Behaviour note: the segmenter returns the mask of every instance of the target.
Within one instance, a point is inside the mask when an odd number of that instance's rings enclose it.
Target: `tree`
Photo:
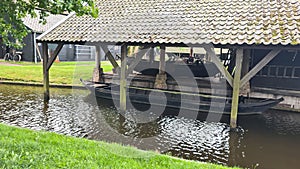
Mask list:
[[[0,38],[2,38],[2,43],[8,46],[11,46],[17,48],[22,46],[22,41],[24,37],[29,33],[22,21],[25,16],[29,15],[32,17],[37,17],[36,9],[40,12],[39,18],[41,23],[46,23],[45,17],[49,15],[49,13],[54,14],[60,14],[66,12],[71,13],[69,12],[74,12],[78,15],[90,15],[96,18],[98,14],[98,10],[93,0],[0,0]]]

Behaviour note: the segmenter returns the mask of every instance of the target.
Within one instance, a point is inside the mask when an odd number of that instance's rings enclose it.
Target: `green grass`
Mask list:
[[[50,70],[50,84],[80,84],[79,78],[87,79],[91,79],[95,63],[96,62],[60,62],[53,64]],[[42,63],[35,64],[30,62],[7,62],[7,63],[20,65],[18,66],[8,66],[0,63],[0,80],[27,82],[42,83],[43,81],[43,76]],[[112,70],[112,66],[109,61],[104,61],[100,63],[104,71],[104,72],[108,72]],[[5,61],[0,61],[3,62]]]
[[[153,168],[157,169],[164,168],[172,168],[176,169],[183,168],[189,168],[193,169],[197,168],[206,169],[227,169],[228,167],[218,165],[203,163],[192,161],[187,161],[171,157],[166,155],[162,155],[152,152],[142,151],[135,148],[122,146],[114,143],[107,143],[79,138],[70,137],[48,132],[39,132],[0,124],[0,168],[114,168],[126,169],[129,168]],[[132,156],[136,157],[139,155],[144,158],[134,158]],[[113,153],[108,150],[114,149]],[[118,155],[118,152],[123,155]],[[125,153],[129,156],[124,156]]]

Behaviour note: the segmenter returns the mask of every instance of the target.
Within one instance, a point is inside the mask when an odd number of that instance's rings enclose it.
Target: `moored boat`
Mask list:
[[[194,111],[215,113],[219,114],[230,115],[231,107],[231,98],[227,97],[210,95],[198,93],[199,94],[192,93],[157,89],[153,89],[137,87],[132,87],[128,87],[128,98],[131,103],[140,104],[148,106],[161,106],[170,108],[190,110]],[[284,100],[283,98],[275,99],[252,98],[240,97],[240,102],[238,108],[238,115],[249,115],[260,114]],[[119,92],[119,85],[107,84],[96,83],[82,80],[82,82],[86,88],[90,90],[92,94],[99,98],[112,100],[113,99],[118,101],[114,103],[118,103],[120,93]]]

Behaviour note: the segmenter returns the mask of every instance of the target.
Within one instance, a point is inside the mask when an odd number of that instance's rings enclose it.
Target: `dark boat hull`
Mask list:
[[[128,101],[135,104],[141,104],[147,106],[159,106],[171,108],[188,110],[202,112],[207,112],[228,115],[230,115],[231,107],[231,102],[226,98],[217,97],[215,98],[209,98],[210,96],[206,95],[205,97],[201,95],[201,96],[190,95],[184,96],[178,92],[172,92],[164,90],[154,90],[139,88],[128,88],[129,92]],[[261,114],[261,113],[283,101],[283,98],[277,99],[257,99],[252,98],[250,99],[245,99],[245,103],[240,103],[238,109],[238,115],[250,115]],[[118,101],[114,103],[118,104],[119,98],[119,86],[117,85],[112,86],[107,84],[108,85],[96,85],[90,82],[83,82],[86,88],[90,90],[92,94],[99,98],[113,100]],[[165,97],[165,103],[162,99],[161,92]],[[195,102],[196,99],[199,102]]]

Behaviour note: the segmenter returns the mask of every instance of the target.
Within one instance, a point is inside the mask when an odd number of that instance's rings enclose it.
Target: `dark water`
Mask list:
[[[184,158],[209,162],[232,166],[238,166],[250,168],[255,168],[276,169],[287,168],[294,169],[299,168],[300,163],[299,159],[300,155],[300,113],[293,113],[274,111],[270,111],[261,115],[239,118],[240,132],[238,133],[230,132],[227,122],[228,117],[224,117],[221,122],[204,122],[203,119],[196,120],[183,117],[165,116],[158,119],[154,118],[145,123],[139,123],[135,122],[134,118],[130,118],[134,112],[128,112],[125,117],[119,114],[117,110],[109,106],[103,101],[96,102],[94,98],[85,90],[57,89],[51,89],[51,99],[48,106],[45,107],[43,101],[42,88],[5,85],[0,84],[0,122],[3,123],[38,130],[45,130],[73,136],[132,145],[145,150],[153,150]],[[107,150],[112,152],[116,150]]]

